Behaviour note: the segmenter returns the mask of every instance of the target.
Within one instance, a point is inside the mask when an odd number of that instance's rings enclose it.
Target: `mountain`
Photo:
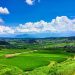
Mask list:
[[[61,33],[40,33],[34,34],[36,33],[26,34],[19,34],[14,37],[16,38],[44,38],[57,37],[70,37],[75,36],[75,32],[69,32],[63,33],[65,32]]]
[[[70,37],[75,36],[75,32],[71,32],[69,31],[67,32],[55,32],[57,33],[51,32],[53,33],[49,32],[37,33],[30,33],[20,34],[22,33],[16,34],[10,34],[4,35],[0,35],[0,38],[44,38],[57,37]]]

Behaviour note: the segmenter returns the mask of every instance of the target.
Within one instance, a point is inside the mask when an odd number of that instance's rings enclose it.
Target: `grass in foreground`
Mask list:
[[[75,60],[69,59],[71,60],[66,60],[66,61],[61,63],[51,62],[50,65],[41,67],[34,70],[28,73],[25,74],[30,75],[75,75]]]
[[[0,65],[0,75],[24,75],[23,71],[20,69],[16,67],[12,66],[8,66],[1,64]]]

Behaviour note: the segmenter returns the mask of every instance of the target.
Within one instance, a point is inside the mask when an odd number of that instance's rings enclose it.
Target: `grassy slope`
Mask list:
[[[75,75],[75,59],[73,60],[68,60],[64,62],[61,63],[51,62],[50,65],[41,67],[34,70],[28,73],[27,75],[35,75],[33,74],[38,75]]]

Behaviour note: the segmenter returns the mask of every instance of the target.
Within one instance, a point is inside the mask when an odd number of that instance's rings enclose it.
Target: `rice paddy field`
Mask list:
[[[26,73],[27,71],[30,75],[32,70],[33,71],[38,68],[41,67],[48,66],[51,62],[52,61],[59,63],[66,61],[72,54],[64,53],[66,54],[61,53],[63,54],[55,53],[57,54],[52,53],[54,54],[48,52],[48,50],[45,54],[43,49],[41,52],[36,50],[23,50],[25,49],[19,50],[15,50],[11,49],[13,50],[5,49],[3,50],[1,50],[0,53],[0,64],[2,65],[6,65],[7,67],[11,67],[12,69],[11,65],[12,66],[15,68],[16,67],[20,69],[20,71],[21,69],[24,74],[25,75],[26,75]],[[11,70],[9,71],[9,70],[5,71],[8,72],[7,74],[8,75],[9,72],[11,71],[13,72],[15,72]],[[14,74],[14,75],[18,75],[18,73]],[[10,75],[11,75],[13,74],[9,74]],[[40,74],[35,74],[38,75]],[[5,73],[4,75],[6,75]],[[21,73],[20,75],[22,75]],[[34,73],[33,75],[35,75]]]

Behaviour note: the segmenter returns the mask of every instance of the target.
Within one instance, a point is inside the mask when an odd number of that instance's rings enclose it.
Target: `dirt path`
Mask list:
[[[9,58],[17,56],[21,54],[24,54],[27,53],[25,54],[30,53],[37,52],[37,50],[34,50],[32,51],[25,52],[12,54],[7,54],[6,53],[5,58]]]

